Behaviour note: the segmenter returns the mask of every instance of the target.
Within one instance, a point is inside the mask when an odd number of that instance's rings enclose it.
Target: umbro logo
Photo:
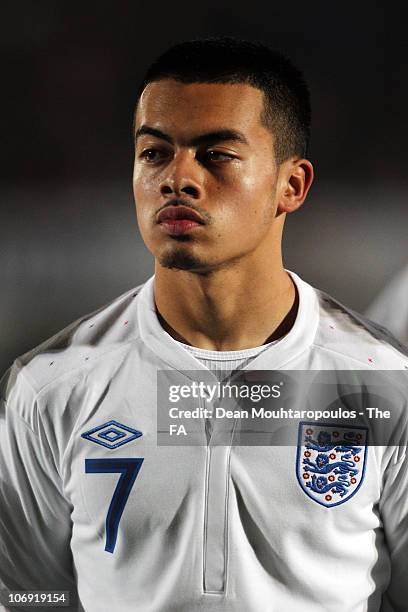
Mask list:
[[[81,437],[110,449],[115,449],[136,439],[144,434],[140,431],[136,430],[112,420],[109,421],[82,434]]]

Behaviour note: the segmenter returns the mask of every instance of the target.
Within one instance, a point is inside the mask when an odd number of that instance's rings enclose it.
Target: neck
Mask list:
[[[243,264],[224,269],[205,275],[184,271],[164,268],[156,262],[155,275],[155,302],[161,324],[175,339],[199,348],[222,351],[241,350],[258,346],[277,339],[287,333],[293,325],[297,311],[297,292],[290,277],[283,267],[281,257],[272,264],[260,265],[249,259]]]

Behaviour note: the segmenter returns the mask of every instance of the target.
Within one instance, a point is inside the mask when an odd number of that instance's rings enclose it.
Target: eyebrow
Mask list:
[[[205,144],[213,144],[225,141],[233,141],[248,145],[248,141],[242,133],[236,130],[227,129],[221,128],[207,133],[201,134],[190,139],[186,144],[189,146],[197,146]],[[174,139],[170,136],[162,131],[147,125],[143,125],[135,132],[135,142],[141,135],[150,135],[166,141],[174,145]]]

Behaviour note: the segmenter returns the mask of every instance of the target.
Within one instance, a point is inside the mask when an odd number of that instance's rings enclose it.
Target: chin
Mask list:
[[[181,270],[195,272],[198,274],[207,275],[235,265],[240,261],[242,254],[226,258],[224,252],[222,258],[218,259],[213,255],[211,258],[208,253],[198,253],[197,250],[204,251],[209,249],[197,249],[192,243],[191,237],[187,236],[177,236],[177,242],[174,238],[171,244],[161,245],[159,248],[151,249],[151,252],[161,267],[169,269]]]
[[[161,266],[165,268],[192,271],[204,271],[207,267],[203,261],[192,254],[192,253],[182,249],[169,249],[162,252],[158,258],[158,260]]]

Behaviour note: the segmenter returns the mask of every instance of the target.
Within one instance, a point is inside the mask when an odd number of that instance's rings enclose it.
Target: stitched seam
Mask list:
[[[356,358],[345,353],[329,348],[327,348],[321,345],[317,344],[313,344],[314,347],[323,351],[324,351],[339,355],[360,364],[365,366],[364,370],[365,369],[367,369],[367,363],[363,362]],[[377,369],[374,365],[371,369]]]
[[[76,373],[86,372],[89,370],[88,363],[82,364],[67,371],[62,372],[58,377],[47,383],[38,390],[36,390],[33,384],[35,380],[27,369],[27,365],[22,364],[18,358],[15,362],[18,366],[20,371],[36,395],[37,398],[52,385],[60,382],[63,378]],[[140,334],[134,338],[128,340],[124,343],[121,343],[117,346],[111,347],[104,352],[99,354],[90,361],[90,363],[94,363],[98,360],[116,350],[123,350],[131,343],[136,341],[140,338]],[[86,346],[84,345],[84,351]]]

